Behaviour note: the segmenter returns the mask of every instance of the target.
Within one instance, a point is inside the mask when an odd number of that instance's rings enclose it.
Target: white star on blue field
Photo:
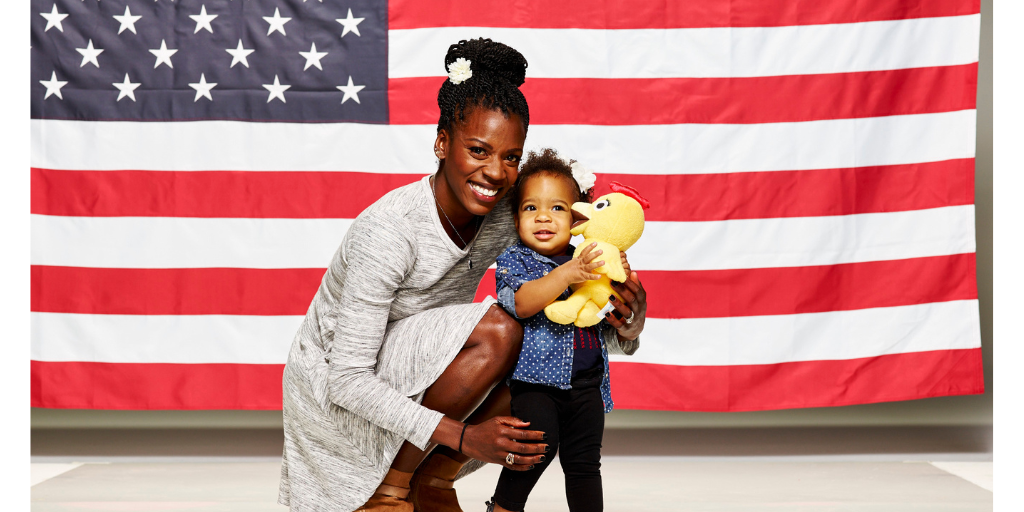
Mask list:
[[[32,94],[31,113],[33,119],[117,120],[215,120],[388,123],[387,2],[366,0],[324,3],[301,0],[247,0],[239,3],[210,0],[107,0],[92,2],[77,0],[32,0],[31,41]]]

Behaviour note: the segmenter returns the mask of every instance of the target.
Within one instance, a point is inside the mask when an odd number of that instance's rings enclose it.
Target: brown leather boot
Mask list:
[[[410,491],[409,484],[412,474],[389,468],[387,475],[367,502],[356,511],[393,512],[414,512],[414,506],[408,499]]]
[[[444,455],[433,453],[426,459],[414,473],[410,484],[411,490],[409,498],[413,505],[415,512],[463,512],[459,504],[453,484],[455,478],[463,464]]]

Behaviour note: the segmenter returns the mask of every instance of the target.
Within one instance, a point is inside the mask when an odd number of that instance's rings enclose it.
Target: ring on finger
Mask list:
[[[510,452],[506,457],[505,459],[506,463],[511,464],[509,465],[514,465],[514,453]]]
[[[631,313],[630,317],[625,320],[625,322],[627,325],[632,324],[633,320],[634,320],[635,312],[631,312]]]

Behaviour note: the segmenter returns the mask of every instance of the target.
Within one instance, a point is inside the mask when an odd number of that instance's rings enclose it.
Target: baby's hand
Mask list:
[[[600,279],[601,275],[591,272],[605,264],[603,260],[594,261],[596,257],[602,254],[603,250],[594,250],[598,243],[592,243],[583,249],[579,256],[570,260],[559,267],[567,278],[570,284],[580,283],[590,280],[595,280]]]

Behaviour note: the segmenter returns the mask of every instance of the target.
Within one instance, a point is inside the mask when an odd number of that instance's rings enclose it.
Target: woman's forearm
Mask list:
[[[516,317],[527,318],[537,314],[559,297],[568,287],[570,283],[562,267],[557,267],[546,275],[538,279],[524,283],[515,294],[515,301]]]

